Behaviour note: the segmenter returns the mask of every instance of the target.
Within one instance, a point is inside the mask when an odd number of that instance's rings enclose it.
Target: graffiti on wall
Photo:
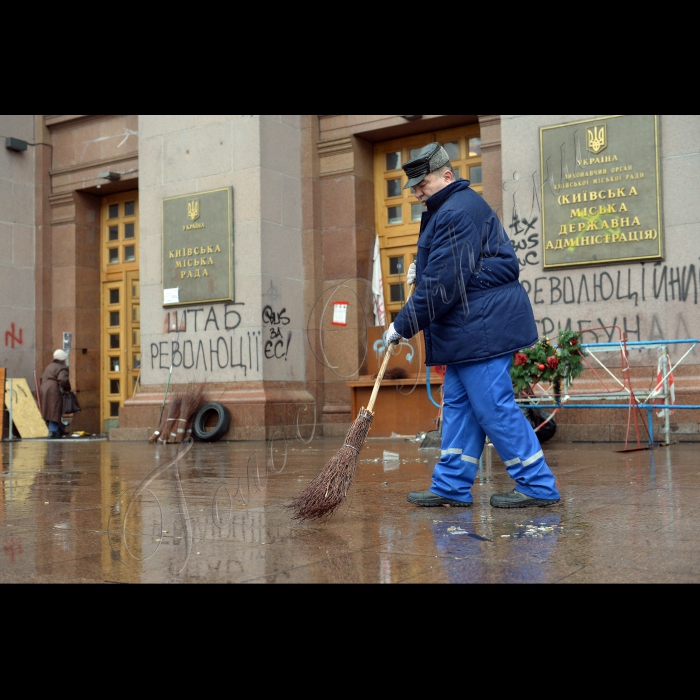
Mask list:
[[[550,305],[592,303],[606,302],[612,299],[619,300],[631,300],[635,306],[648,300],[676,301],[692,303],[697,306],[699,277],[698,270],[694,264],[679,266],[670,266],[656,262],[648,272],[645,264],[640,262],[641,274],[638,279],[632,280],[632,268],[609,272],[605,270],[598,273],[580,273],[576,278],[569,275],[552,274],[536,277],[532,282],[526,279],[521,281],[530,296],[533,305],[544,304]]]
[[[266,305],[262,311],[262,321],[265,333],[264,354],[265,358],[270,359],[284,359],[286,362],[292,335],[291,330],[284,332],[284,327],[290,323],[290,319],[286,315],[286,307],[277,312],[270,305]]]
[[[248,371],[260,371],[261,330],[239,330],[241,319],[238,307],[244,306],[244,302],[229,302],[219,306],[214,305],[167,311],[164,318],[164,333],[176,337],[150,344],[151,369],[167,369],[171,366],[178,368],[212,371],[227,369],[242,369],[244,378]],[[212,331],[219,333],[213,337],[197,338],[197,334]]]
[[[539,263],[538,251],[538,247],[540,239],[540,234],[534,229],[534,225],[538,220],[538,216],[533,216],[530,221],[525,217],[519,217],[515,209],[512,213],[511,223],[508,226],[512,233],[510,240],[519,262],[521,269],[529,265],[535,265]]]
[[[502,188],[505,194],[504,200],[510,199],[511,205],[511,213],[506,218],[510,241],[518,259],[521,270],[533,265],[539,265],[541,260],[541,186],[537,184],[538,171],[533,172],[530,178],[521,178],[520,173],[515,171],[510,180],[502,181]]]
[[[21,346],[23,343],[23,332],[22,328],[18,328],[18,336],[15,328],[15,324],[16,323],[12,322],[9,330],[5,332],[5,346],[14,349],[16,343]]]
[[[249,371],[260,371],[262,359],[287,360],[293,333],[285,328],[291,323],[286,307],[278,308],[268,304],[262,310],[262,330],[240,329],[243,302],[227,302],[220,306],[214,305],[170,310],[164,314],[163,333],[174,337],[150,344],[151,369],[169,369],[171,364],[176,368],[212,371],[237,368],[242,370],[244,378]],[[207,338],[198,338],[197,334],[208,333]]]

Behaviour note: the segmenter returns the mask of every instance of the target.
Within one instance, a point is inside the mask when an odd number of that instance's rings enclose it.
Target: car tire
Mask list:
[[[229,410],[224,406],[217,402],[207,402],[200,408],[195,416],[193,423],[193,434],[198,440],[206,442],[212,442],[220,440],[227,432],[230,426],[231,418]],[[205,427],[212,414],[216,414],[217,421],[213,428],[209,428]]]

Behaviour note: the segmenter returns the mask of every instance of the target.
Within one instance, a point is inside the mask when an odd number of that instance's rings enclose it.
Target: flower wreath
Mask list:
[[[534,396],[533,387],[539,382],[548,382],[553,385],[555,396],[560,396],[562,381],[566,387],[570,386],[574,378],[580,376],[583,370],[582,361],[585,351],[580,347],[581,334],[574,331],[559,329],[557,346],[551,344],[549,338],[544,336],[533,346],[514,353],[510,372],[515,393],[519,397]]]

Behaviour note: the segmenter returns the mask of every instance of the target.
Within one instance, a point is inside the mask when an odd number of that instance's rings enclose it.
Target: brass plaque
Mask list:
[[[606,117],[540,128],[541,181],[543,222],[543,267],[548,268],[663,259],[658,115],[615,115]]]
[[[163,307],[205,302],[234,301],[232,207],[232,187],[163,199]]]

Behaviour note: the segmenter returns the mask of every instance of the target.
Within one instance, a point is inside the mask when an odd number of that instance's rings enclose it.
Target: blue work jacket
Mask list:
[[[417,249],[416,272],[416,289],[394,321],[395,330],[405,338],[410,338],[420,331],[424,332],[427,366],[480,361],[515,352],[537,342],[538,334],[533,312],[527,293],[519,280],[519,264],[507,234],[496,214],[480,195],[470,188],[468,180],[459,179],[426,199],[427,207],[422,216]]]

